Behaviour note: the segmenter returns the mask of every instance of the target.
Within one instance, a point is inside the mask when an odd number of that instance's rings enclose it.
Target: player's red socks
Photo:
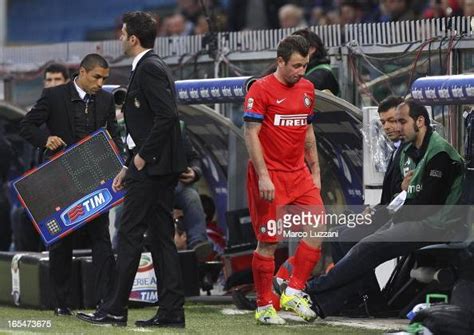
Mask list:
[[[294,289],[303,290],[305,286],[306,282],[310,276],[312,272],[314,267],[319,260],[321,255],[321,248],[314,248],[310,246],[302,240],[301,240],[296,250],[294,257],[294,266],[292,274],[288,286]]]
[[[254,252],[252,262],[252,269],[254,282],[257,298],[257,306],[264,306],[272,304],[272,282],[273,276],[275,269],[274,257],[266,257]]]
[[[272,289],[272,302],[273,306],[276,311],[280,311],[281,310],[280,299],[280,295],[277,295]]]

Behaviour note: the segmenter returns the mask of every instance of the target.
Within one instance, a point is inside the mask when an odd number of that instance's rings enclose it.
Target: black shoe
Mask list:
[[[70,308],[66,307],[59,307],[54,309],[54,314],[57,316],[72,316],[73,314]]]
[[[89,318],[95,316],[100,313],[100,308],[97,308],[94,312],[90,313],[82,312],[80,311],[76,313],[76,316],[81,319],[85,318]]]
[[[157,315],[154,316],[154,317],[148,320],[139,320],[134,323],[138,327],[152,327],[173,328],[185,328],[185,320],[183,316],[175,317],[161,317]]]
[[[127,315],[115,315],[109,314],[103,310],[99,310],[89,314],[83,312],[77,313],[77,318],[83,321],[88,322],[94,324],[103,325],[107,325],[120,326],[125,327],[127,324]]]
[[[326,318],[326,316],[322,309],[316,301],[315,302],[314,298],[311,299],[312,303],[311,308],[317,315],[319,319],[320,318],[322,319]]]
[[[76,315],[78,318],[79,316],[82,318],[86,317],[90,317],[95,316],[101,313],[102,307],[104,305],[104,301],[102,299],[97,305],[94,312],[90,313],[82,312],[77,312]]]
[[[197,259],[199,263],[203,263],[203,262],[207,261],[213,250],[212,244],[208,241],[201,241],[194,245],[190,250],[194,250]]]
[[[281,296],[282,292],[284,292],[285,291],[287,286],[288,286],[288,281],[282,278],[281,278],[274,276],[272,280],[273,285],[273,289],[277,295]]]
[[[253,311],[257,309],[256,301],[252,299],[252,300],[246,297],[246,296],[243,292],[238,289],[232,291],[232,300],[234,304],[238,309],[243,310],[248,310]]]

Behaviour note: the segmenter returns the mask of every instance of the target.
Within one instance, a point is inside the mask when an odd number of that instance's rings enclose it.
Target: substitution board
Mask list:
[[[122,168],[123,163],[116,146],[107,131],[101,129],[52,157],[49,161],[27,172],[19,178],[12,182],[12,186],[20,201],[27,211],[36,229],[47,246],[57,241],[66,235],[79,228],[94,218],[118,204],[123,200],[123,192],[114,192],[111,186],[113,179]]]

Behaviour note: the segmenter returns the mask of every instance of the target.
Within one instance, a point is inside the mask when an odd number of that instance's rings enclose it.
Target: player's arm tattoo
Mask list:
[[[305,157],[308,164],[314,162],[315,158],[315,154],[317,151],[316,144],[316,140],[314,134],[312,126],[307,126],[309,127],[305,138]]]
[[[318,173],[319,175],[319,161],[318,156],[317,145],[313,127],[309,124],[305,139],[305,160],[310,169],[312,173]]]

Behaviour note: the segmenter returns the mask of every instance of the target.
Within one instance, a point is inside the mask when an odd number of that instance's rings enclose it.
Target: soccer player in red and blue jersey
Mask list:
[[[288,36],[279,43],[277,50],[277,68],[275,72],[256,81],[247,93],[244,105],[245,139],[250,158],[248,166],[247,185],[248,201],[253,227],[259,243],[253,255],[252,267],[257,299],[256,321],[262,324],[284,324],[285,322],[277,313],[272,305],[272,280],[275,269],[274,254],[281,237],[272,229],[278,221],[277,210],[288,205],[323,207],[320,191],[321,186],[319,164],[314,131],[311,123],[314,116],[313,110],[315,97],[313,83],[303,78],[309,59],[309,43],[302,36]],[[316,317],[308,297],[302,290],[315,265],[319,261],[321,241],[307,236],[300,241],[295,254],[294,269],[285,292],[281,294],[280,303],[282,308],[293,311],[305,320],[310,321]]]

